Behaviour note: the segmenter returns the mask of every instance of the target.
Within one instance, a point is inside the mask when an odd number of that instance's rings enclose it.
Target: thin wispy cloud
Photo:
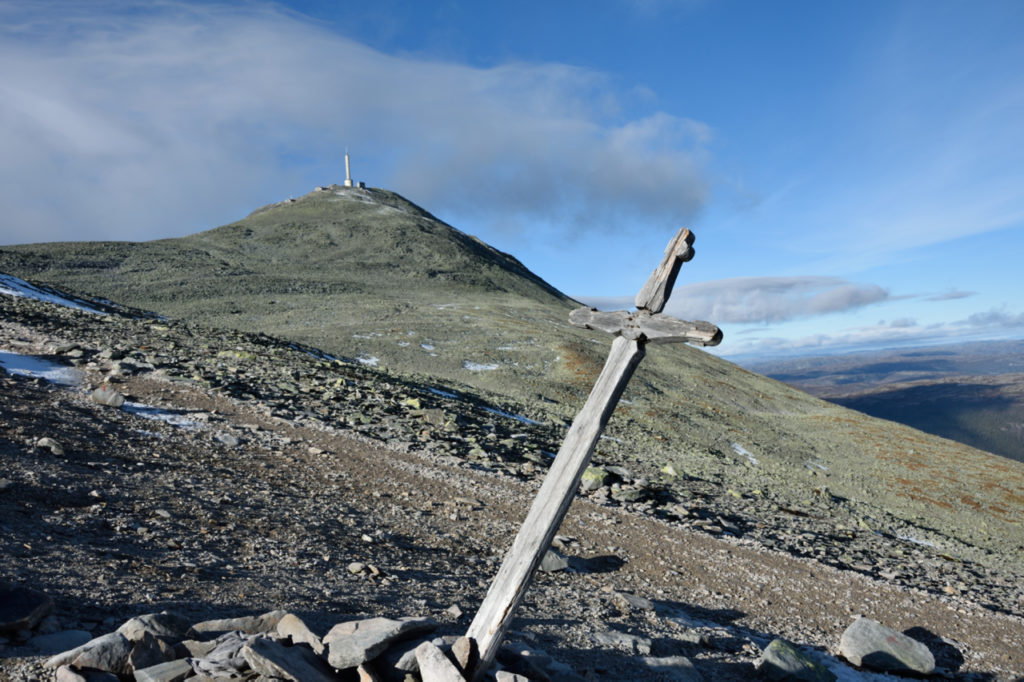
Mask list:
[[[941,302],[966,298],[977,295],[976,292],[955,290],[950,290],[946,292],[926,297],[925,300],[931,302]]]
[[[240,215],[223,212],[285,197],[273,194],[337,165],[347,145],[373,158],[377,185],[388,186],[437,211],[485,212],[511,223],[542,219],[591,228],[610,228],[624,215],[658,224],[692,216],[703,207],[709,193],[702,168],[711,131],[703,123],[657,111],[625,119],[616,100],[623,96],[603,74],[564,65],[516,63],[484,68],[384,54],[326,30],[296,14],[268,5],[237,7],[166,2],[147,7],[122,3],[38,3],[0,7],[0,60],[18,66],[0,75],[0,201],[9,207],[0,243],[69,239],[136,239],[182,235]]]

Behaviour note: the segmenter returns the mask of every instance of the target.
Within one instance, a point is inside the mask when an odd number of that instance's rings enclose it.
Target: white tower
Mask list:
[[[349,154],[346,150],[345,157],[346,178],[343,186],[349,187],[353,187],[353,182],[351,178]]]

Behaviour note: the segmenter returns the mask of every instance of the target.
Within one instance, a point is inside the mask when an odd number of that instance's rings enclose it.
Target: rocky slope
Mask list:
[[[478,604],[558,444],[565,425],[536,407],[450,384],[398,377],[286,341],[138,315],[95,315],[22,298],[0,296],[0,351],[42,357],[82,371],[81,386],[64,388],[31,377],[0,375],[0,511],[4,580],[50,593],[57,607],[41,628],[50,634],[79,629],[98,636],[138,614],[170,609],[194,621],[282,609],[296,612],[319,633],[341,620],[370,616],[433,616],[446,634],[460,634]],[[936,534],[926,518],[916,527],[897,517],[858,517],[856,507],[825,489],[794,506],[783,505],[768,486],[757,495],[726,478],[669,470],[649,476],[620,454],[634,445],[623,438],[622,447],[600,454],[599,484],[575,503],[557,541],[569,569],[540,575],[516,621],[516,637],[591,679],[663,679],[642,657],[685,657],[706,680],[748,678],[763,648],[778,635],[796,642],[846,680],[869,677],[835,658],[841,634],[859,612],[928,642],[943,672],[968,679],[1012,679],[1024,670],[1024,595],[1018,548],[987,552]],[[4,636],[0,666],[10,680],[43,676],[41,650],[27,642],[37,631]],[[100,384],[129,397],[126,409],[101,405],[88,397]],[[617,439],[632,426],[617,413]]]
[[[263,208],[239,222],[182,239],[140,243],[82,243],[30,245],[0,249],[0,270],[26,274],[213,328],[259,331],[388,371],[408,385],[431,386],[442,382],[459,395],[480,395],[494,405],[548,426],[517,425],[484,441],[441,430],[426,448],[497,461],[503,470],[543,467],[544,451],[556,452],[560,430],[574,416],[605,358],[610,340],[604,335],[569,326],[565,317],[574,304],[530,273],[515,260],[450,227],[392,192],[331,187]],[[903,538],[909,553],[927,546],[957,562],[999,572],[1021,572],[1024,535],[1024,465],[829,404],[691,347],[652,347],[632,381],[597,453],[597,460],[628,470],[597,491],[624,503],[670,510],[686,522],[734,534],[767,534],[771,532],[736,520],[784,514],[802,519],[813,535],[771,539],[839,567],[872,567],[913,585],[928,570],[909,560],[879,567],[872,559],[872,542]],[[348,410],[369,410],[359,396],[331,388],[328,366],[274,379],[268,390],[292,397],[331,396],[318,408],[335,420]],[[382,413],[384,430],[373,413],[347,416],[354,429],[373,432],[393,444],[418,441],[395,424],[403,421],[391,409]],[[250,358],[219,358],[220,367],[196,371],[202,380],[232,386],[250,381]],[[731,491],[727,505],[710,518],[689,510],[721,490]],[[425,409],[453,410],[450,397],[410,394]],[[513,435],[542,432],[532,451]]]

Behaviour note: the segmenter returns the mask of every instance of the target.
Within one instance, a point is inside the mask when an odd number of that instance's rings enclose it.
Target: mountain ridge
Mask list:
[[[0,270],[85,291],[132,306],[210,326],[263,332],[405,375],[442,380],[457,390],[480,391],[526,405],[555,424],[571,421],[605,359],[610,338],[570,326],[566,316],[575,304],[557,290],[517,271],[518,261],[447,225],[385,190],[357,190],[332,186],[301,198],[261,207],[240,221],[184,238],[143,243],[28,245],[0,248]],[[596,459],[633,468],[649,480],[698,479],[733,492],[764,513],[823,514],[839,527],[913,536],[941,544],[954,556],[1020,567],[1020,554],[1012,549],[1024,545],[1024,467],[989,454],[834,406],[691,347],[653,347],[634,377],[599,446]],[[245,259],[246,248],[260,256]]]

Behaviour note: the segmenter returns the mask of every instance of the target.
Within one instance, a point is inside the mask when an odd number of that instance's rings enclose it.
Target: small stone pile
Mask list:
[[[372,682],[408,682],[414,680],[457,682],[465,680],[462,669],[470,662],[468,640],[454,636],[434,636],[438,623],[432,618],[407,617],[395,619],[377,617],[337,623],[322,639],[310,630],[299,616],[277,609],[260,615],[190,623],[185,617],[166,611],[131,618],[111,633],[90,639],[47,660],[44,666],[55,671],[55,679],[61,682],[100,682],[126,680],[141,682],[176,682],[187,679],[220,679],[292,680],[298,682],[328,682],[351,679]],[[486,677],[497,682],[525,682],[530,679],[583,679],[539,650],[507,644],[499,654],[499,661]],[[71,632],[58,635],[66,642],[88,634]]]
[[[296,615],[279,609],[259,615],[194,622],[167,610],[131,618],[112,632],[93,638],[84,630],[37,635],[31,640],[39,649],[71,647],[44,662],[59,682],[115,682],[120,679],[141,682],[173,682],[221,678],[321,682],[355,679],[365,682],[465,682],[464,671],[476,661],[470,641],[455,635],[437,636],[438,622],[428,617],[375,617],[339,622],[320,638]],[[865,617],[858,617],[841,636],[837,654],[856,667],[893,673],[927,676],[936,672],[935,657],[925,644]],[[764,679],[833,682],[837,679],[822,655],[777,638],[765,647],[755,667]],[[487,679],[499,682],[526,682],[530,680],[582,680],[569,667],[526,645],[507,644],[498,653],[498,662],[487,672]],[[27,637],[53,609],[53,601],[41,592],[17,586],[0,586],[0,630]],[[601,642],[602,638],[631,638],[629,645],[648,671],[663,671],[669,679],[696,682],[703,679],[686,657],[649,658],[651,641],[619,632],[596,633],[599,643],[619,645],[623,642]]]

